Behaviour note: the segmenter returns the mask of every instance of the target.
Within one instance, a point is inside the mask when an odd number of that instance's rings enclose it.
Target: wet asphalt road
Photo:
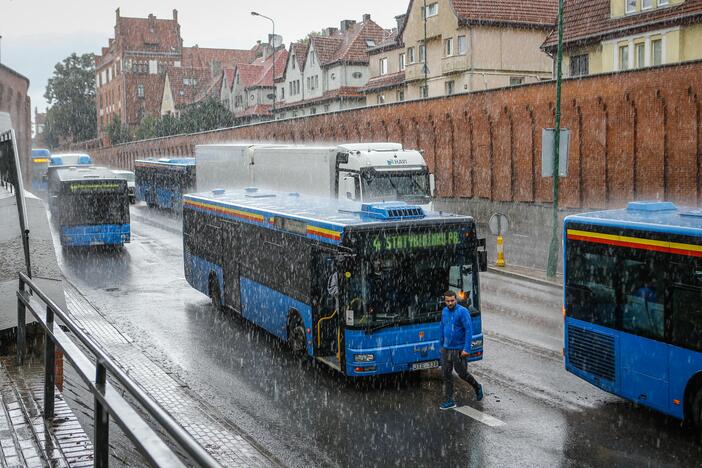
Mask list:
[[[62,254],[60,261],[65,275],[121,329],[163,366],[170,369],[221,413],[257,441],[284,464],[294,466],[700,466],[702,444],[696,443],[695,434],[674,420],[609,395],[563,371],[561,353],[562,341],[561,290],[487,273],[481,277],[484,331],[486,336],[485,359],[470,368],[487,389],[484,402],[475,402],[471,388],[461,382],[457,386],[458,401],[505,423],[495,428],[455,411],[440,412],[441,388],[440,374],[435,369],[410,378],[385,377],[368,381],[350,381],[308,359],[296,360],[278,340],[228,314],[214,313],[206,297],[189,287],[183,276],[181,237],[177,232],[178,222],[163,213],[140,206],[133,209],[132,227],[133,239],[122,251],[91,250]]]

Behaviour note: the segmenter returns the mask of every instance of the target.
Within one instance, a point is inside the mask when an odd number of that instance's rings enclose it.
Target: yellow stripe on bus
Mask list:
[[[663,241],[654,240],[607,234],[590,232],[589,231],[573,230],[569,229],[567,232],[568,234],[582,237],[620,242],[624,242],[641,245],[661,247],[672,249],[693,251],[698,252],[702,252],[702,245],[687,244]]]
[[[233,209],[197,202],[187,200],[186,204],[202,208],[236,215],[255,219],[262,222],[264,221],[264,216],[257,214]]]

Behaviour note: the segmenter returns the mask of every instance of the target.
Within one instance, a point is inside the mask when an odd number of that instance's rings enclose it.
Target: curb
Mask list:
[[[562,282],[558,281],[552,281],[531,276],[528,275],[491,266],[488,266],[488,272],[493,273],[504,276],[522,280],[550,287],[555,287],[561,289],[563,286]]]

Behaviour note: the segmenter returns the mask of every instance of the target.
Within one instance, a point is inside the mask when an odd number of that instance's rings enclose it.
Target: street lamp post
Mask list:
[[[558,213],[560,156],[560,137],[561,115],[561,95],[562,73],[563,37],[563,18],[564,0],[559,0],[558,19],[558,42],[556,64],[556,99],[553,162],[553,200],[552,223],[552,236],[549,249],[547,268],[547,275],[550,279],[556,276],[559,244],[558,241]]]
[[[277,88],[275,82],[276,75],[275,62],[276,49],[275,44],[275,23],[273,19],[252,10],[251,15],[261,17],[269,20],[272,24],[272,30],[271,45],[273,50],[272,55],[272,80],[274,89],[273,98],[272,110],[273,116],[274,121],[276,117],[275,117],[277,94]]]

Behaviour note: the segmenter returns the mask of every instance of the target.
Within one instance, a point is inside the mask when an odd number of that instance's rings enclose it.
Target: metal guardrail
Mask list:
[[[54,417],[55,370],[55,348],[59,347],[88,387],[94,397],[94,467],[107,467],[109,454],[109,419],[113,418],[129,438],[152,465],[162,467],[185,467],[183,462],[137,412],[107,380],[107,371],[129,394],[165,431],[187,454],[190,459],[197,467],[220,467],[219,463],[186,431],[174,420],[172,416],[151,399],[112,359],[83,332],[71,318],[44,293],[37,286],[28,276],[19,272],[18,307],[17,358],[21,366],[26,356],[26,331],[25,322],[27,309],[33,314],[46,333],[45,350],[44,418],[48,420]],[[56,319],[60,320],[95,357],[95,365],[78,347],[56,323]],[[45,312],[36,306],[41,304],[34,300],[35,296],[45,305]]]

